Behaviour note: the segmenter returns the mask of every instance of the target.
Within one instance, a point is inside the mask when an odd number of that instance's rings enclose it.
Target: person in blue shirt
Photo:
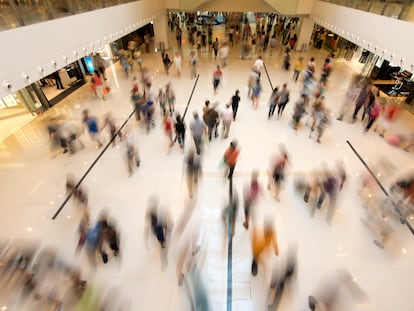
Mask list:
[[[101,148],[103,144],[100,140],[100,133],[98,123],[96,117],[90,115],[88,109],[83,110],[83,115],[82,122],[87,129],[92,140],[96,141],[98,144],[97,148]]]

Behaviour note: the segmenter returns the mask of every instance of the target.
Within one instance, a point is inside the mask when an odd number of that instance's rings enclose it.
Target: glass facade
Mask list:
[[[71,0],[73,1],[65,0],[0,0],[0,30],[4,30],[32,24],[58,18],[77,14],[85,12],[135,1],[131,0]]]
[[[406,20],[404,21],[414,22],[414,0],[321,0],[323,1],[364,11],[397,19]]]

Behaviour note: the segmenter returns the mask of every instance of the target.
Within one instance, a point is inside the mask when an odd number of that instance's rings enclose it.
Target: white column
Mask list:
[[[163,14],[153,21],[154,36],[154,40],[155,48],[158,49],[160,48],[160,42],[164,42],[164,48],[167,49],[169,48],[168,39],[168,18],[166,14]]]
[[[295,47],[296,51],[301,51],[302,49],[303,44],[306,44],[306,50],[309,48],[313,31],[314,26],[314,22],[311,18],[307,17],[303,17],[300,23],[300,28],[297,34],[298,38],[298,40]]]

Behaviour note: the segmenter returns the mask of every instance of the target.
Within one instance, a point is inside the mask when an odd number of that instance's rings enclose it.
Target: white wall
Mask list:
[[[396,65],[400,66],[412,72],[414,68],[414,42],[413,38],[414,32],[414,23],[407,22],[369,13],[316,0],[314,4],[312,16],[317,23],[324,27],[354,43],[390,61]]]
[[[313,8],[314,0],[298,0],[298,2],[296,12],[298,14],[309,14],[311,13]]]
[[[298,0],[265,0],[267,3],[276,9],[278,13],[285,15],[292,15],[296,13],[298,2]]]
[[[0,97],[5,97],[8,93],[4,85],[4,81],[10,82],[15,91],[45,76],[66,65],[63,55],[68,57],[67,64],[85,55],[83,48],[89,53],[93,50],[91,44],[99,47],[98,39],[104,44],[115,40],[141,27],[165,13],[165,0],[141,0],[135,2],[98,10],[27,26],[0,32],[0,40],[2,44],[0,62]],[[30,77],[31,82],[27,82],[23,77],[24,72]],[[56,61],[57,67],[52,67],[52,60]],[[44,68],[44,74],[39,71],[39,67]],[[74,51],[78,51],[78,56],[74,55]]]

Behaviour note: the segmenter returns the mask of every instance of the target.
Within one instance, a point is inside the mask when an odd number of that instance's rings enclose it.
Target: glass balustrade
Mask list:
[[[0,30],[4,30],[32,24],[85,12],[131,2],[135,0],[52,0],[0,0]]]
[[[414,22],[414,0],[321,0],[323,1],[364,11],[397,19],[406,20],[404,21]]]

